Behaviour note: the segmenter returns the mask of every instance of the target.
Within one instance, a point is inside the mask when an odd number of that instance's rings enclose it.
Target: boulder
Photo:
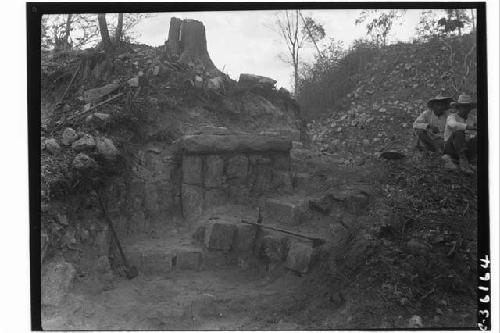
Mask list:
[[[289,248],[288,252],[285,266],[289,269],[299,273],[303,274],[308,272],[313,255],[314,251],[312,244],[305,243],[297,241],[292,241]]]
[[[74,168],[78,169],[79,170],[85,170],[95,168],[97,167],[97,162],[93,159],[87,155],[83,153],[79,153],[74,159],[72,164]]]
[[[292,145],[291,141],[275,135],[238,134],[219,135],[207,134],[193,135],[184,136],[179,143],[181,149],[188,153],[195,154],[239,153],[266,152],[290,152]]]
[[[79,152],[86,151],[90,151],[94,149],[96,145],[94,138],[90,135],[88,134],[84,134],[81,138],[74,142],[73,141],[72,147],[75,151]]]
[[[79,136],[78,135],[76,131],[71,128],[68,127],[63,131],[62,136],[62,145],[67,146],[71,145],[73,142],[77,140]]]
[[[249,88],[257,86],[258,87],[268,88],[272,88],[276,86],[277,81],[271,78],[252,74],[241,73],[239,78],[238,85],[245,88]]]
[[[48,264],[43,270],[41,280],[41,301],[42,305],[51,306],[56,306],[61,304],[64,300],[71,286],[73,280],[76,274],[76,270],[72,264],[66,262],[60,258],[56,258]]]
[[[198,76],[195,76],[193,80],[193,84],[195,88],[202,88],[203,86],[203,78],[197,75]]]
[[[231,223],[215,221],[216,222],[212,221],[207,224],[205,231],[205,246],[210,250],[219,250],[228,251],[232,248],[234,236],[236,231],[236,226]]]
[[[118,156],[119,152],[117,148],[115,146],[112,140],[104,137],[96,139],[96,146],[98,153],[102,155],[105,159],[110,160],[114,160]]]
[[[119,84],[115,83],[111,83],[101,87],[88,90],[84,92],[84,102],[87,103],[94,103],[98,102],[106,96],[114,92],[119,89]]]
[[[55,154],[60,151],[61,147],[60,146],[54,138],[49,138],[51,139],[47,139],[44,141],[45,149],[51,153],[51,154]]]
[[[222,77],[214,77],[216,78],[209,79],[207,84],[207,88],[213,90],[220,90],[223,88],[223,84],[224,80]]]

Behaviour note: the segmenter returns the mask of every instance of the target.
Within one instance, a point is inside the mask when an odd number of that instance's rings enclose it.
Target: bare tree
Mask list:
[[[299,84],[299,57],[300,49],[303,48],[307,41],[313,42],[320,53],[319,49],[317,46],[317,41],[325,37],[325,33],[321,24],[316,23],[312,18],[308,17],[304,18],[299,10],[285,10],[278,15],[276,22],[278,28],[278,32],[282,38],[284,40],[288,50],[288,59],[281,59],[293,66],[294,72],[294,93],[297,97]]]

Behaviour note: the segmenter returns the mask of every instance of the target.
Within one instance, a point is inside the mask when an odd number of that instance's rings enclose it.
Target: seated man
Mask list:
[[[444,143],[443,136],[446,120],[448,116],[448,109],[452,98],[443,96],[441,94],[431,99],[427,103],[429,110],[424,111],[414,122],[413,127],[418,138],[417,144],[417,148],[434,152],[442,152]]]
[[[457,109],[457,113],[450,114],[447,119],[445,128],[444,137],[445,143],[443,159],[445,160],[447,169],[456,169],[457,161],[462,171],[469,174],[473,172],[468,162],[476,158],[476,145],[477,141],[475,137],[468,139],[465,132],[467,130],[476,130],[476,126],[467,124],[467,118],[470,112],[476,105],[469,95],[460,95],[458,101],[458,102],[450,104]]]

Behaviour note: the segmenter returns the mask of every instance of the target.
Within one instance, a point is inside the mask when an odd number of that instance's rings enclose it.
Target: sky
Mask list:
[[[143,20],[134,29],[139,36],[137,42],[154,46],[163,45],[168,36],[170,17],[195,19],[204,23],[206,29],[207,45],[210,57],[218,68],[228,74],[232,78],[237,80],[241,73],[251,73],[271,77],[278,81],[277,86],[291,90],[293,69],[291,65],[284,63],[278,55],[287,53],[286,46],[275,30],[275,26],[277,11],[226,11],[222,12],[194,12],[158,13],[153,17]],[[348,46],[356,39],[366,36],[365,25],[355,25],[355,20],[362,10],[303,10],[304,16],[311,16],[325,27],[326,41],[333,37]],[[401,25],[395,25],[390,37],[390,41],[408,41],[414,36],[416,27],[422,10],[408,10]],[[301,50],[303,62],[312,62],[315,48],[311,45]]]

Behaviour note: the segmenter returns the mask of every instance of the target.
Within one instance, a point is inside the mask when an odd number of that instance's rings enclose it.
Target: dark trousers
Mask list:
[[[442,140],[437,140],[430,137],[427,130],[418,129],[415,132],[418,138],[417,145],[418,148],[435,152],[442,148],[443,143]]]
[[[450,155],[453,159],[458,160],[460,156],[464,155],[469,160],[473,160],[476,158],[477,150],[477,141],[476,137],[469,139],[466,138],[465,131],[454,131],[445,143],[444,153]]]

